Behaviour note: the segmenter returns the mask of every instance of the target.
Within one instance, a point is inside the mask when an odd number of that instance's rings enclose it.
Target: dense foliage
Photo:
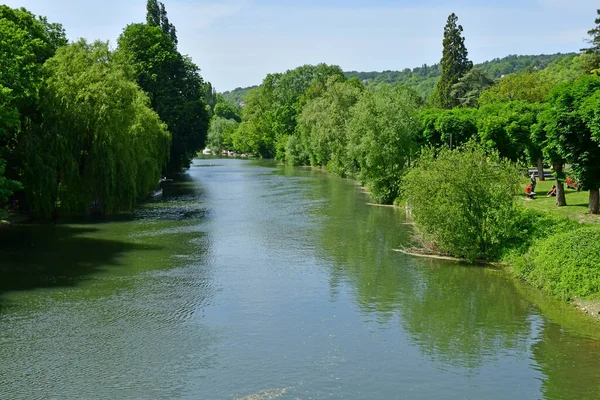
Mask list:
[[[55,214],[85,214],[92,201],[105,214],[132,208],[136,201],[156,186],[169,149],[170,137],[164,125],[153,111],[149,109],[147,97],[134,82],[128,79],[122,67],[114,61],[106,43],[97,42],[91,45],[82,40],[71,45],[60,48],[55,56],[45,63],[44,72],[48,77],[41,93],[41,107],[44,127],[24,134],[24,156],[27,162],[22,179],[27,193],[28,205],[40,215],[47,216]]]
[[[567,54],[558,53],[549,55],[511,55],[474,65],[473,69],[481,71],[489,79],[495,81],[510,74],[517,74],[527,70],[540,71],[547,69],[551,75],[558,73],[563,75],[562,81],[570,79],[579,75],[582,68],[580,57],[572,53]],[[347,79],[356,78],[368,88],[374,90],[380,85],[385,84],[393,86],[404,86],[412,89],[426,101],[433,92],[435,85],[441,74],[441,63],[430,65],[425,64],[420,67],[412,68],[406,68],[401,71],[362,72],[352,71],[343,72]],[[259,86],[252,86],[243,88],[239,87],[231,91],[222,92],[224,99],[235,106],[244,105],[246,97],[250,91]]]
[[[492,260],[496,258],[505,244],[514,236],[516,228],[516,215],[515,196],[518,192],[520,179],[518,170],[513,163],[500,157],[497,152],[488,152],[482,147],[470,142],[459,148],[452,150],[446,149],[425,151],[414,168],[410,168],[403,181],[406,203],[412,210],[413,217],[423,238],[438,251],[470,260]]]
[[[209,116],[203,100],[206,90],[198,68],[189,58],[180,54],[177,50],[174,34],[167,26],[144,24],[131,24],[125,28],[118,41],[118,56],[128,65],[132,65],[133,75],[141,88],[149,95],[152,107],[167,125],[172,137],[172,144],[168,172],[175,173],[188,168],[192,159],[204,145],[208,128]]]
[[[261,86],[250,93],[243,109],[243,120],[232,140],[238,145],[237,150],[257,154],[264,157],[275,157],[279,159],[284,159],[288,137],[296,132],[297,118],[305,104],[312,98],[319,95],[324,89],[328,80],[332,76],[344,77],[340,67],[321,64],[315,66],[307,65],[281,73],[267,75]]]
[[[0,69],[0,202],[4,202],[14,191],[23,187],[19,182],[23,167],[21,136],[24,132],[40,124],[40,114],[38,105],[39,91],[44,79],[42,72],[44,62],[53,55],[57,48],[67,43],[61,25],[48,23],[46,19],[37,17],[23,9],[12,9],[5,5],[0,5]]]
[[[536,286],[552,294],[569,300],[575,296],[597,298],[600,294],[600,266],[598,262],[600,255],[600,229],[596,227],[586,227],[567,231],[550,236],[537,242],[525,255],[515,262],[514,268],[517,275]]]
[[[598,192],[600,187],[600,142],[598,142],[598,110],[600,94],[600,77],[594,76],[583,76],[573,83],[558,85],[552,92],[548,101],[549,109],[541,115],[540,129],[543,129],[547,151],[553,153],[556,160],[569,163],[573,171],[579,179],[583,189],[590,191],[589,206],[589,212],[598,214],[599,208]]]
[[[121,45],[117,52],[110,51],[107,43],[98,42],[91,44],[83,40],[69,45],[61,25],[52,23],[25,10],[0,6],[0,70],[0,207],[10,204],[12,208],[40,217],[87,214],[93,210],[105,214],[128,210],[157,186],[170,158],[169,171],[187,167],[191,158],[203,144],[208,122],[208,110],[202,98],[215,91],[205,85],[194,64],[176,51],[177,38],[175,28],[169,21],[163,4],[152,0],[148,2],[148,24],[130,25],[121,36]]]
[[[391,203],[400,195],[400,181],[411,159],[417,153],[416,144],[417,122],[416,117],[419,105],[419,98],[411,89],[384,87],[379,88],[373,95],[369,93],[361,98],[352,111],[352,118],[348,124],[349,136],[348,156],[357,161],[359,168],[358,177],[366,186],[376,201],[383,203]]]
[[[353,106],[360,100],[364,93],[364,87],[355,79],[346,81],[335,75],[327,82],[326,89],[322,95],[311,100],[306,104],[298,118],[298,129],[296,135],[290,136],[286,148],[286,160],[294,165],[305,164],[316,166],[326,166],[329,170],[342,176],[355,176],[357,172],[357,163],[348,155],[348,140],[349,132],[347,126]]]
[[[233,147],[232,136],[238,126],[238,122],[232,119],[227,119],[216,115],[212,118],[207,138],[207,147],[215,153],[220,153],[222,150]]]

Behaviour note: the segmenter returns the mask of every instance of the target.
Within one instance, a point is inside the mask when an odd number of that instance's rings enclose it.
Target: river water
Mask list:
[[[183,180],[165,185],[163,197],[143,205],[132,215],[106,221],[78,221],[72,224],[11,227],[0,231],[0,399],[90,398],[109,399],[337,399],[600,399],[600,325],[518,283],[501,270],[413,258],[392,251],[409,243],[411,229],[402,210],[368,205],[368,199],[356,183],[311,170],[286,168],[251,161],[198,159]]]

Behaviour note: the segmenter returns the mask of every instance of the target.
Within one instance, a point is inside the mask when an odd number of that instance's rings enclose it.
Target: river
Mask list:
[[[279,167],[255,161],[211,159],[196,160],[183,180],[165,184],[163,197],[142,205],[131,215],[104,221],[76,221],[59,225],[15,226],[0,230],[0,399],[92,398],[105,399],[531,399],[600,399],[600,325],[510,278],[505,271],[436,260],[417,259],[392,251],[410,241],[411,228],[402,209],[370,206],[357,183],[308,169]]]

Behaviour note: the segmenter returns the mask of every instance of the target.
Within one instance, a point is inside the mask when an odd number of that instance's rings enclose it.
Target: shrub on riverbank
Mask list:
[[[520,278],[549,293],[567,300],[575,296],[590,298],[600,298],[600,262],[600,228],[591,226],[567,231],[549,236],[534,243],[526,253],[514,262],[514,272]]]
[[[471,142],[455,150],[443,149],[438,151],[428,150],[423,154],[414,168],[410,169],[403,181],[403,190],[407,204],[412,208],[413,216],[420,234],[437,251],[472,261],[477,260],[495,260],[504,248],[517,234],[519,212],[515,203],[515,196],[519,190],[519,174],[515,165],[507,160],[500,158],[496,152],[488,153],[480,145]]]
[[[571,219],[550,213],[525,208],[518,205],[516,210],[515,219],[515,229],[512,236],[505,242],[498,259],[508,264],[512,264],[527,251],[540,240],[561,232],[571,231],[580,227],[580,224]]]

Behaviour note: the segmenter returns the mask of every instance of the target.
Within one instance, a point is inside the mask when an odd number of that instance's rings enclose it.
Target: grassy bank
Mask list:
[[[600,317],[600,256],[600,216],[588,214],[588,191],[565,190],[567,206],[559,207],[555,205],[556,197],[547,197],[546,193],[553,187],[553,179],[537,183],[535,199],[531,200],[521,194],[518,204],[524,207],[525,213],[531,219],[528,226],[532,227],[527,244],[516,251],[508,251],[503,260],[512,266],[512,272],[516,276],[555,298],[574,304],[580,309],[597,318]]]
[[[552,187],[555,182],[554,180],[547,180],[545,181],[539,181],[536,186],[536,195],[534,200],[526,199],[524,195],[520,196],[520,202],[525,208],[572,219],[583,223],[600,224],[600,216],[588,214],[588,202],[589,192],[585,191],[576,191],[572,189],[565,189],[565,194],[567,206],[561,207],[556,207],[556,197],[547,197],[546,194]],[[523,185],[523,194],[525,186],[529,183],[528,179]]]

